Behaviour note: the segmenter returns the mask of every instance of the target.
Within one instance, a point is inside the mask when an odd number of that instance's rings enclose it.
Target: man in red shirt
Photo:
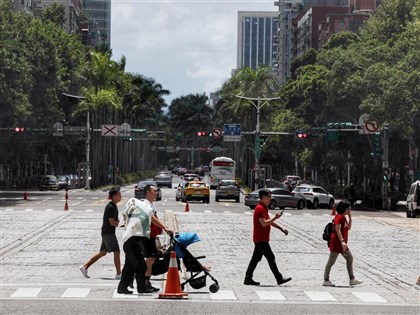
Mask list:
[[[257,265],[261,260],[263,256],[267,259],[269,266],[277,281],[278,286],[293,279],[291,277],[284,278],[279,271],[275,260],[275,256],[271,249],[269,241],[271,226],[280,229],[285,235],[289,235],[287,229],[280,227],[275,221],[283,215],[280,213],[276,213],[273,218],[270,218],[268,211],[268,206],[271,200],[271,191],[263,188],[259,190],[259,198],[260,200],[254,211],[253,222],[253,233],[254,251],[246,272],[244,283],[246,285],[260,285],[260,283],[253,280],[253,274]]]

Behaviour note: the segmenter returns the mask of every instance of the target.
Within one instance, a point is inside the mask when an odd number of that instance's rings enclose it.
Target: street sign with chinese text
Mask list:
[[[239,124],[225,124],[224,127],[224,135],[223,140],[225,141],[236,142],[240,142],[241,140],[241,125]]]

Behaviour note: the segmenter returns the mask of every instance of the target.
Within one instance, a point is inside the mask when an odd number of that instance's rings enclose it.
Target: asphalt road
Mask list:
[[[280,223],[290,231],[287,237],[273,230],[271,242],[281,273],[294,279],[285,285],[277,286],[265,261],[260,262],[254,277],[263,284],[258,287],[242,285],[244,273],[252,251],[252,210],[239,203],[232,201],[214,202],[214,190],[209,204],[190,202],[190,212],[185,212],[185,204],[175,201],[175,189],[163,188],[163,200],[156,203],[161,217],[180,231],[194,231],[201,237],[201,241],[188,247],[195,256],[205,255],[204,263],[212,267],[211,273],[219,283],[220,291],[212,295],[207,288],[213,283],[208,276],[206,287],[196,290],[187,285],[188,300],[169,301],[157,299],[158,294],[126,296],[115,293],[118,282],[112,278],[115,274],[112,255],[107,255],[89,269],[90,279],[83,278],[78,268],[99,249],[101,220],[104,207],[108,201],[104,191],[68,190],[68,211],[64,210],[65,192],[28,192],[28,200],[23,200],[23,192],[0,192],[1,258],[0,314],[99,314],[143,313],[148,314],[279,314],[420,314],[420,287],[415,285],[420,269],[420,219],[406,218],[404,212],[354,212],[354,227],[350,236],[350,247],[355,258],[355,275],[365,283],[355,287],[349,287],[343,259],[338,259],[331,276],[337,288],[321,287],[323,269],[329,253],[321,236],[323,228],[331,217],[331,209],[307,210],[286,209]],[[120,206],[133,195],[133,186],[122,188],[123,198]],[[166,277],[159,276],[151,278],[154,285],[163,289]],[[189,273],[181,273],[181,280],[190,277]],[[117,229],[117,236],[121,236],[123,230]]]

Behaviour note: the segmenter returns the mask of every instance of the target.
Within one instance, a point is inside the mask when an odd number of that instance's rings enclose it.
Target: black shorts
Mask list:
[[[104,234],[106,235],[102,235],[102,241],[100,249],[101,253],[103,251],[110,253],[108,252],[115,252],[120,251],[118,241],[115,234]]]
[[[140,243],[144,257],[155,257],[157,256],[157,252],[155,240],[155,237],[151,237],[149,238],[145,237],[141,237],[141,241]]]

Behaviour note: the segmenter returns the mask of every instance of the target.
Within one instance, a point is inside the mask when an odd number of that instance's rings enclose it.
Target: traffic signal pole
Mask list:
[[[257,115],[256,120],[257,118],[255,133],[255,151],[254,149],[255,154],[254,177],[254,190],[259,189],[260,174],[261,168],[259,163],[260,155],[260,134],[261,136],[260,129],[260,111],[263,106],[269,103],[269,101],[276,100],[280,99],[280,97],[270,98],[262,98],[258,96],[257,98],[247,97],[236,95],[234,95],[238,98],[247,100],[251,102],[257,111]]]

